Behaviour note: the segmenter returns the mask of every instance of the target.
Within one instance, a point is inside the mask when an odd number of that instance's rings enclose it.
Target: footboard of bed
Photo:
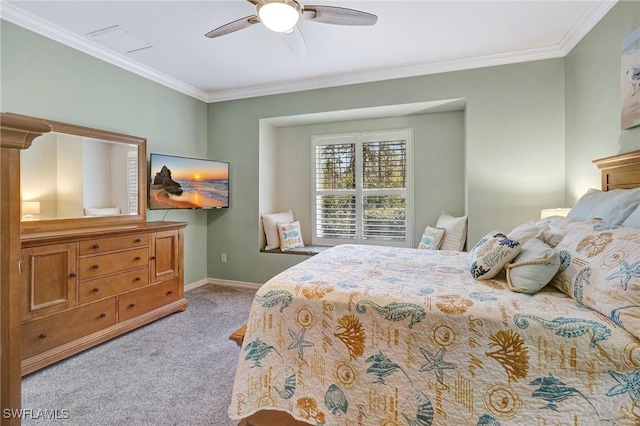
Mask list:
[[[309,426],[309,424],[295,420],[292,416],[285,412],[272,410],[262,410],[240,421],[239,426]]]
[[[308,426],[308,423],[301,422],[296,420],[290,415],[284,412],[272,410],[262,410],[240,421],[238,426]],[[229,339],[235,342],[241,348],[247,326],[244,325],[229,335]]]
[[[244,325],[232,333],[229,337],[229,339],[233,341],[240,347],[242,347],[244,336],[246,332],[247,325]]]

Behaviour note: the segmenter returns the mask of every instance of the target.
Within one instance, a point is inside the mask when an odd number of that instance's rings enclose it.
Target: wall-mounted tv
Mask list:
[[[224,161],[199,159],[152,153],[150,157],[150,169],[149,206],[150,210],[161,209],[204,209],[229,208],[229,163]]]

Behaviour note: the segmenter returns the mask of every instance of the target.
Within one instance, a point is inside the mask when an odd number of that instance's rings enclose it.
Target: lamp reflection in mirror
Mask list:
[[[27,202],[22,202],[22,215],[23,219],[34,219],[34,216],[40,214],[40,202],[36,201],[29,201]]]
[[[300,7],[297,2],[290,0],[281,0],[277,1],[268,1],[258,7],[258,14],[261,22],[269,29],[276,32],[290,33],[300,17]]]
[[[562,216],[566,217],[568,214],[570,210],[570,208],[549,208],[547,209],[543,209],[541,210],[540,219],[543,219],[552,216]]]

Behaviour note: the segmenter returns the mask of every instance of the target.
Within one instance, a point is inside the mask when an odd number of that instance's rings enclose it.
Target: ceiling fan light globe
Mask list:
[[[258,9],[258,14],[261,21],[267,28],[273,31],[286,33],[291,32],[293,28],[296,24],[300,16],[300,11],[299,6],[295,3],[287,1],[282,2],[270,2],[260,5]]]

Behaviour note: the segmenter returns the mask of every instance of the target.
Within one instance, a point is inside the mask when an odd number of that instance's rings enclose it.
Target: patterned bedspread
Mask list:
[[[310,424],[351,426],[356,425],[396,426],[461,425],[640,425],[640,341],[598,313],[583,307],[552,287],[533,296],[510,292],[502,279],[477,281],[470,277],[467,253],[352,245],[343,245],[327,250],[275,276],[258,291],[252,307],[237,370],[229,413],[232,419],[242,419],[261,409],[283,410]]]

